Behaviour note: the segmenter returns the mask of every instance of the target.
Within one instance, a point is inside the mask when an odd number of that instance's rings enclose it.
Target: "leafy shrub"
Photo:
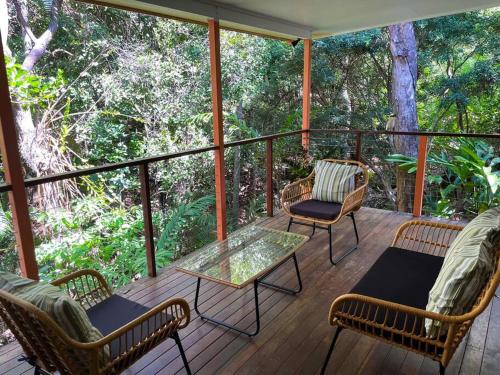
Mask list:
[[[442,150],[429,154],[427,159],[428,167],[435,172],[427,176],[427,181],[431,190],[434,186],[439,192],[437,201],[431,194],[426,194],[426,205],[433,215],[442,217],[461,216],[465,217],[474,216],[490,208],[500,204],[500,157],[496,156],[494,147],[481,140],[459,138],[443,144],[435,144]],[[413,174],[416,170],[416,158],[397,154],[387,156],[388,161],[393,162]]]
[[[127,208],[102,198],[93,197],[76,200],[73,204],[71,211],[63,209],[36,213],[37,226],[44,229],[45,233],[38,236],[37,259],[40,269],[40,275],[43,280],[53,280],[74,271],[86,268],[96,269],[103,274],[111,285],[118,287],[125,285],[147,274],[147,265],[145,251],[144,226],[141,206],[135,205]],[[184,254],[195,249],[212,237],[206,233],[213,227],[209,210],[214,202],[214,196],[206,196],[185,204],[181,204],[162,220],[158,213],[153,214],[153,225],[157,228],[163,228],[157,244],[156,258],[158,267],[164,267]],[[184,233],[189,229],[200,235],[191,238]],[[203,238],[204,241],[193,242],[193,238]]]

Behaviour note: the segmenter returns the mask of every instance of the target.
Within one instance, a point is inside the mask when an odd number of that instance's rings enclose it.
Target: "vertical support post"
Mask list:
[[[419,136],[418,154],[416,176],[415,188],[414,201],[413,212],[413,216],[418,217],[422,215],[423,199],[424,190],[425,172],[427,154],[427,150],[428,136]]]
[[[361,157],[362,139],[362,132],[360,131],[359,130],[356,134],[356,141],[355,160],[357,161],[361,161]]]
[[[12,212],[13,223],[21,272],[24,277],[30,278],[35,280],[39,280],[38,267],[36,260],[34,242],[24,181],[23,173],[18,145],[17,134],[12,110],[2,42],[0,44],[0,148],[1,152],[6,184],[10,184],[12,189],[8,194],[10,204]]]
[[[145,241],[146,247],[146,253],[148,273],[149,277],[156,277],[157,273],[156,268],[154,237],[151,208],[151,198],[150,185],[149,168],[147,163],[139,165],[139,174],[141,190],[141,200],[143,212]]]
[[[217,239],[221,241],[226,239],[227,235],[226,208],[225,172],[224,161],[224,140],[223,127],[221,73],[220,48],[220,34],[219,21],[212,19],[208,20],[211,79],[212,105],[213,117],[214,141],[214,145],[218,147],[215,151],[215,179],[216,201]]]
[[[266,209],[268,217],[273,217],[273,138],[267,139],[266,144]]]
[[[307,132],[302,133],[302,144],[303,148],[307,151],[309,150],[309,135],[310,121],[311,99],[311,61],[312,39],[304,39],[304,58],[303,67],[304,71],[303,76],[303,95],[302,118],[302,130],[305,130]]]

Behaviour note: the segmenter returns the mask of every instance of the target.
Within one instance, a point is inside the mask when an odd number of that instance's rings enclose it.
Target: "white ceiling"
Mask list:
[[[81,0],[91,2],[98,2],[104,4],[113,4],[194,21],[203,22],[210,18],[219,19],[221,26],[288,39],[305,38],[318,38],[402,22],[458,13],[466,11],[500,6],[500,0],[220,0],[216,1],[204,0]]]

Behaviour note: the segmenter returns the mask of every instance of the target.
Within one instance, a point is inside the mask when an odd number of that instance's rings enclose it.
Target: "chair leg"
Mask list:
[[[445,375],[445,370],[446,370],[444,366],[443,366],[441,362],[439,363],[440,371],[440,375]]]
[[[322,367],[321,371],[321,375],[324,375],[329,361],[331,356],[333,352],[333,350],[339,335],[343,328],[339,327],[338,326],[335,334],[328,352]]]
[[[179,349],[186,371],[188,375],[191,375],[191,371],[181,342],[178,332],[174,332],[172,336],[176,343]]]
[[[316,228],[316,224],[317,223],[313,222],[313,228],[312,233],[310,237],[310,239],[314,236]]]
[[[330,236],[330,260],[333,265],[336,265],[352,252],[358,248],[359,241],[359,237],[357,228],[354,215],[354,211],[347,215],[350,216],[352,220],[356,239],[356,245],[346,251],[335,259],[333,259],[332,251],[331,236],[331,230],[329,230]]]
[[[287,232],[289,232],[292,224],[293,222],[293,218],[290,218],[289,221],[288,225]]]

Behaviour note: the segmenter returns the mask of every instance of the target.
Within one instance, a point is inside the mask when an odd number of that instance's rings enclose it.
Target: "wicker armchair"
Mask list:
[[[328,230],[329,236],[329,255],[331,263],[335,265],[357,248],[359,241],[359,237],[354,216],[354,212],[360,209],[368,184],[369,177],[367,167],[363,164],[357,161],[349,160],[325,159],[324,161],[349,165],[356,165],[362,170],[355,178],[355,189],[349,194],[345,198],[342,204],[336,203],[316,201],[311,198],[315,175],[314,171],[307,177],[289,184],[283,189],[280,202],[282,208],[290,217],[287,231],[290,231],[292,223],[309,226],[313,228],[311,237],[314,235],[316,228]],[[333,258],[332,239],[332,226],[345,216],[350,216],[352,220],[356,239],[356,245],[335,259]],[[296,210],[300,206],[305,206],[310,205],[304,210]]]
[[[190,374],[189,367],[177,331],[187,326],[190,320],[190,309],[185,300],[176,298],[165,301],[150,309],[112,293],[104,278],[98,272],[91,270],[81,270],[51,283],[67,290],[71,297],[83,306],[93,324],[100,330],[104,337],[97,341],[89,343],[78,342],[69,337],[47,314],[33,305],[5,291],[0,290],[0,317],[11,330],[24,350],[26,355],[23,359],[35,366],[35,374],[58,372],[63,375],[90,374],[115,374],[120,373],[145,354],[167,338],[173,338],[176,342],[181,354],[186,370]],[[117,329],[111,326],[118,324],[123,313],[131,320]],[[100,320],[112,321],[108,329],[97,326]],[[135,317],[131,316],[130,311],[145,312]],[[121,311],[115,310],[122,302],[129,305],[121,305]],[[94,318],[90,312],[94,310]]]
[[[419,289],[422,285],[423,289],[420,293],[420,307],[397,303],[363,294],[356,290],[357,286],[348,294],[340,295],[331,305],[329,316],[330,325],[338,327],[322,369],[322,374],[324,373],[340,332],[345,328],[367,335],[399,347],[419,353],[440,363],[440,373],[444,375],[445,369],[457,348],[475,319],[488,305],[494,296],[500,280],[500,247],[497,247],[495,260],[496,264],[495,271],[490,274],[471,310],[461,316],[442,315],[425,310],[426,299],[441,266],[425,264],[416,273]],[[403,224],[399,229],[391,246],[411,251],[406,253],[418,258],[425,257],[425,254],[436,255],[434,258],[442,259],[452,242],[463,227],[432,222],[415,220]],[[426,333],[425,324],[426,319],[439,324],[439,332],[431,336]],[[388,282],[401,286],[404,280],[388,280]],[[411,295],[413,290],[403,285],[405,295]],[[375,266],[375,264],[360,282],[361,284]],[[379,290],[385,287],[378,284]]]

